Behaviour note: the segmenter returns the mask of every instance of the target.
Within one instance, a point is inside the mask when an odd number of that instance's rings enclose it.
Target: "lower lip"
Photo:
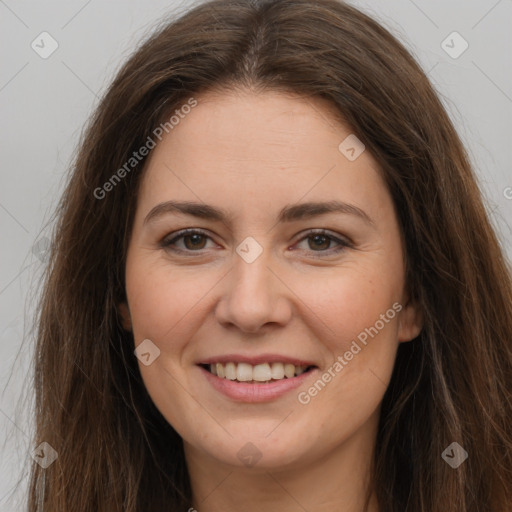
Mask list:
[[[270,382],[266,384],[245,383],[217,377],[203,367],[199,366],[206,378],[213,388],[231,399],[242,402],[262,402],[274,400],[297,388],[316,371],[316,368],[292,378],[285,378],[281,380]]]

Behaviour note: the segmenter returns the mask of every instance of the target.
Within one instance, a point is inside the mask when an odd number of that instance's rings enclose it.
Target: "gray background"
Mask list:
[[[31,445],[32,426],[27,412],[30,405],[30,369],[33,337],[30,330],[40,274],[44,264],[48,229],[45,225],[61,193],[70,161],[83,125],[116,71],[138,42],[165,15],[185,11],[191,2],[124,0],[74,0],[46,1],[0,0],[0,45],[2,67],[0,76],[1,144],[0,230],[2,238],[0,280],[0,451],[0,511],[19,511],[26,490],[28,462],[35,447]],[[511,258],[512,181],[511,164],[512,73],[510,68],[512,0],[389,0],[378,2],[360,0],[350,2],[372,14],[404,42],[421,63],[439,92],[469,151],[504,248]],[[456,59],[448,55],[440,44],[455,30],[469,43],[468,49]],[[45,30],[58,42],[58,49],[45,60],[30,45]],[[461,40],[447,40],[453,52],[461,49]]]

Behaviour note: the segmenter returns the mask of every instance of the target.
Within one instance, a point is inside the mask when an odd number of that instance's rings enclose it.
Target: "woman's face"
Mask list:
[[[275,92],[256,93],[244,90],[197,96],[198,104],[152,150],[141,186],[127,258],[126,285],[128,304],[121,307],[125,328],[132,329],[143,380],[156,407],[183,438],[187,455],[233,465],[277,469],[311,463],[333,452],[371,450],[376,435],[379,407],[391,375],[398,344],[416,337],[421,327],[419,315],[405,294],[403,249],[392,201],[378,170],[378,164],[344,125],[335,121],[325,100],[307,100]]]

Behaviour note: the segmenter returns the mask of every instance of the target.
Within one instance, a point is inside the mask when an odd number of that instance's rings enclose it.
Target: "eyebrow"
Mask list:
[[[278,217],[278,222],[292,222],[298,220],[308,219],[325,214],[332,213],[338,213],[352,215],[358,217],[366,223],[374,227],[375,223],[365,211],[351,204],[333,200],[325,202],[312,202],[289,205],[280,210]],[[208,220],[223,222],[229,222],[233,216],[223,209],[202,203],[183,201],[167,201],[157,205],[150,210],[143,222],[144,225],[157,219],[169,213],[176,213],[188,215]]]

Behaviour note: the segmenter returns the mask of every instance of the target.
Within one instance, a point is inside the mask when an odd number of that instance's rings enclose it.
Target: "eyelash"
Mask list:
[[[334,236],[327,231],[322,229],[312,229],[305,234],[297,243],[306,240],[310,237],[317,235],[321,235],[339,244],[335,249],[320,250],[318,251],[311,250],[308,252],[324,254],[326,253],[331,254],[336,254],[348,248],[352,247],[351,243]],[[162,248],[177,253],[193,253],[195,252],[200,254],[204,249],[200,249],[196,251],[187,249],[179,249],[171,246],[177,241],[189,235],[199,234],[211,239],[211,237],[205,232],[199,229],[185,229],[175,234],[177,235],[170,239],[167,237],[162,240],[160,244]]]

